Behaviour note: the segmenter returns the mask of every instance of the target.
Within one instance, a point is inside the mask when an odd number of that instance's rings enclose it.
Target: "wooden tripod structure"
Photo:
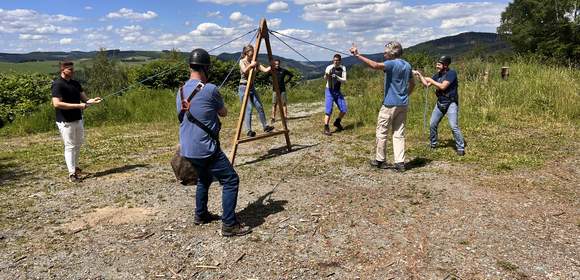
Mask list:
[[[262,19],[260,23],[259,32],[258,30],[252,61],[257,61],[257,57],[259,52],[262,39],[263,39],[266,45],[267,53],[271,67],[271,71],[273,85],[277,98],[277,105],[281,116],[282,126],[282,130],[262,134],[252,137],[240,138],[249,96],[249,92],[253,85],[256,75],[256,68],[250,68],[248,75],[248,80],[243,99],[235,135],[233,140],[232,149],[230,153],[230,161],[233,166],[237,150],[239,144],[257,140],[282,134],[284,134],[288,151],[291,151],[291,145],[289,135],[289,131],[287,127],[287,121],[283,109],[281,99],[281,95],[277,79],[277,71],[274,66],[271,45],[269,39],[269,34],[267,24],[265,19]]]

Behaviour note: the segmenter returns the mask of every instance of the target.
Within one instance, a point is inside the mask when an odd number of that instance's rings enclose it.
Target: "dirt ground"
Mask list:
[[[29,203],[26,208],[3,211],[4,218],[18,222],[0,232],[0,279],[580,279],[580,175],[578,148],[568,158],[549,162],[542,169],[493,172],[471,163],[432,161],[428,155],[407,159],[410,169],[404,173],[373,169],[367,164],[375,141],[363,140],[347,130],[328,137],[321,134],[319,111],[310,111],[294,107],[290,124],[293,152],[285,152],[283,136],[279,136],[241,145],[235,162],[241,181],[237,211],[240,219],[253,228],[253,233],[243,237],[227,238],[219,236],[220,221],[197,227],[193,223],[195,187],[178,185],[167,162],[119,164],[103,170],[91,170],[81,184],[70,184],[62,178],[45,177],[40,174],[27,175],[34,185],[3,193],[1,199],[26,199]],[[221,188],[215,182],[210,191],[210,212],[221,213]],[[170,148],[133,155],[133,158],[148,158],[153,153],[172,153]],[[228,146],[231,134],[225,134],[223,142]],[[59,148],[59,138],[50,140]]]

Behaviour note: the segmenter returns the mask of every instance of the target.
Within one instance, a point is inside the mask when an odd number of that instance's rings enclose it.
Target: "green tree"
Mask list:
[[[497,31],[509,41],[516,52],[525,54],[528,53],[536,54],[550,58],[554,58],[563,62],[570,62],[580,63],[580,15],[579,17],[580,0],[516,0],[510,3],[501,16],[501,23]]]
[[[128,79],[127,70],[114,59],[108,57],[106,49],[101,49],[96,55],[91,64],[87,65],[85,73],[87,82],[86,91],[90,93],[90,95],[105,95],[127,86]]]

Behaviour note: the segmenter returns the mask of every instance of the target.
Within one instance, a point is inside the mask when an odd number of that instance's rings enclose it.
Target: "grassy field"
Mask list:
[[[8,72],[29,73],[39,73],[50,74],[58,72],[58,61],[39,61],[37,62],[10,63],[8,62],[0,62],[0,72]]]
[[[477,60],[456,65],[460,81],[460,126],[466,139],[468,156],[460,159],[445,150],[436,150],[436,159],[479,163],[492,169],[505,170],[523,167],[540,167],[545,161],[565,156],[567,147],[577,142],[580,119],[580,70],[542,66],[523,61],[510,64],[512,76],[506,82],[499,78],[499,65],[488,64]],[[95,131],[107,131],[114,135],[117,128],[120,134],[128,128],[137,129],[147,122],[164,127],[175,127],[175,93],[171,90],[136,89],[121,96],[110,97],[100,105],[91,108],[85,112],[86,128],[100,127]],[[361,139],[373,142],[377,113],[381,104],[383,83],[383,72],[364,69],[357,69],[349,72],[349,79],[343,90],[348,102],[349,110],[344,122],[353,128],[352,133]],[[428,121],[435,102],[433,91],[418,86],[411,97],[406,130],[409,153],[420,154],[427,151],[428,128],[424,125],[424,116]],[[11,125],[0,130],[0,135],[7,137],[36,133],[55,134],[54,115],[53,108],[47,103],[31,116],[18,119]],[[289,104],[323,102],[323,80],[313,80],[289,89]],[[233,130],[238,116],[239,102],[236,90],[223,88],[222,93],[231,114],[224,121],[224,131]],[[439,128],[441,142],[444,146],[453,147],[452,135],[445,118]],[[258,89],[267,112],[268,119],[271,106],[271,90],[267,88]],[[0,157],[20,158],[31,153],[16,149],[12,151],[2,151]],[[481,74],[486,69],[490,70],[490,78],[485,82]],[[121,144],[115,153],[121,153],[124,148]]]

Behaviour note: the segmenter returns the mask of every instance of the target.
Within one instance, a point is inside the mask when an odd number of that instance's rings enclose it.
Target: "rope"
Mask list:
[[[226,77],[219,86],[218,89],[221,89],[222,87],[228,79],[233,71],[236,67],[239,62],[242,58],[243,56],[243,52],[242,52],[236,63],[233,65],[232,66]],[[257,36],[253,36],[248,44],[249,45],[251,45],[256,37]],[[255,30],[257,30],[256,28]],[[256,33],[257,35],[257,32]]]
[[[287,35],[281,33],[273,30],[270,30],[271,33],[275,33],[292,39],[304,43],[324,49],[337,53],[339,53],[348,56],[353,56],[349,53],[347,53],[340,51],[336,50],[326,47],[309,42],[304,40]]]
[[[313,65],[318,68],[319,66],[314,63],[307,58],[299,52],[293,48],[288,44],[280,38],[270,31],[269,33],[272,35],[289,48],[295,52],[303,58],[309,62]]]
[[[158,76],[174,70],[181,66],[182,65],[178,64],[168,69],[139,81],[117,91],[107,95],[101,98],[103,100],[108,97],[117,95],[134,87],[139,84],[143,84],[144,82],[149,80]],[[257,30],[257,28],[250,31],[227,42],[213,48],[208,51],[208,53],[220,48],[237,40]]]

